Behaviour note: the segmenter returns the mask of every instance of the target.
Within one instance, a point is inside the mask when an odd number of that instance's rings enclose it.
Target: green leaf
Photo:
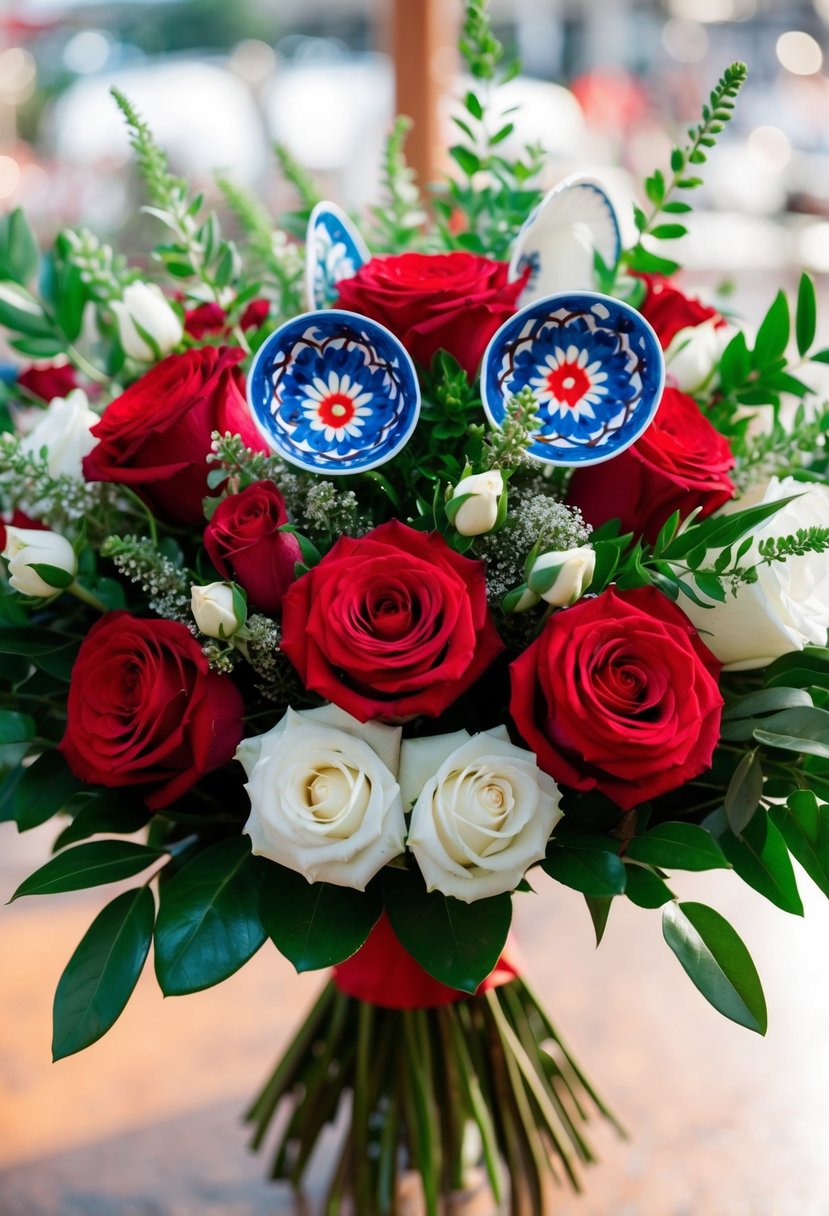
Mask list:
[[[815,337],[816,328],[817,306],[814,280],[809,274],[804,272],[800,277],[796,310],[795,325],[796,338],[798,351],[801,357],[805,356]]]
[[[597,949],[604,935],[613,899],[613,896],[592,897],[585,894],[584,898],[593,924]]]
[[[615,853],[598,849],[572,848],[555,844],[550,849],[542,866],[546,873],[555,880],[594,898],[607,897],[622,894],[625,889],[626,874],[624,864]]]
[[[783,836],[764,813],[755,815],[739,837],[725,832],[720,838],[721,847],[740,877],[771,902],[785,911],[797,915],[803,915],[803,906],[797,888],[795,876]]]
[[[777,294],[773,302],[760,325],[755,342],[754,353],[755,366],[764,367],[772,363],[783,355],[789,340],[790,330],[789,308],[785,293],[781,290]]]
[[[259,908],[262,925],[276,947],[300,972],[332,966],[351,956],[362,946],[383,911],[378,885],[373,884],[364,892],[323,882],[310,883],[300,874],[263,859]]]
[[[81,844],[57,855],[24,881],[12,896],[12,900],[27,895],[38,895],[79,890],[118,881],[136,875],[164,855],[161,851],[128,841],[101,841]]]
[[[706,549],[719,549],[733,544],[744,535],[757,527],[800,496],[796,494],[786,498],[743,509],[721,517],[711,517],[699,523],[695,523],[679,534],[665,550],[663,556],[672,560],[684,558],[698,547]]]
[[[755,966],[742,940],[726,920],[717,911],[698,903],[668,903],[663,914],[663,934],[667,943],[698,990],[724,1016],[762,1035],[767,1030],[767,1012],[761,984]]]
[[[152,939],[154,912],[153,898],[149,887],[140,887],[118,896],[100,912],[73,954],[59,981],[54,1000],[52,1054],[55,1061],[82,1050],[99,1039],[110,1029],[125,1007],[142,971]]]
[[[427,893],[421,876],[399,870],[387,870],[383,877],[382,889],[385,908],[395,933],[404,947],[431,976],[450,987],[473,994],[495,966],[506,942],[512,916],[511,896],[504,894],[467,904],[437,892]]]
[[[653,273],[667,275],[674,274],[680,265],[676,262],[659,256],[646,249],[642,245],[638,245],[625,254],[625,261],[632,270],[642,273]]]
[[[30,766],[25,769],[16,789],[14,802],[15,814],[18,830],[22,832],[39,826],[65,807],[71,798],[79,791],[85,788],[83,783],[71,772],[61,752],[55,750],[43,752]]]
[[[134,800],[122,789],[104,791],[81,804],[69,825],[59,834],[54,846],[55,851],[76,843],[93,835],[103,833],[129,835],[143,828],[150,820],[152,813],[143,801]]]
[[[820,890],[829,898],[829,806],[819,802],[814,793],[804,789],[790,795],[785,806],[773,806],[769,813],[771,820],[781,833],[789,850]]]
[[[0,218],[0,278],[8,278],[24,286],[33,278],[38,268],[39,254],[37,243],[31,228],[22,209],[18,207],[6,216]]]
[[[684,224],[674,223],[667,223],[658,225],[651,229],[649,235],[655,239],[666,240],[676,239],[686,236],[688,231]]]
[[[694,824],[682,822],[668,822],[656,826],[643,836],[635,836],[627,843],[626,854],[632,859],[662,868],[701,871],[719,868],[728,868],[728,863],[714,838],[704,829]]]
[[[468,177],[472,177],[481,167],[479,158],[470,150],[462,145],[455,145],[449,149],[450,154],[462,170]]]
[[[753,732],[754,739],[765,745],[802,754],[813,755],[829,759],[829,711],[814,707],[800,707],[782,711],[763,719],[762,725],[755,728]]]
[[[39,302],[27,290],[11,280],[0,280],[0,325],[15,332],[31,336],[49,337],[54,332]]]
[[[480,121],[483,117],[484,112],[480,101],[474,92],[468,91],[465,97],[465,106],[469,113],[476,119]]]
[[[784,687],[765,688],[746,695],[728,704],[722,715],[723,722],[737,720],[750,719],[758,715],[803,706],[812,706],[812,699],[808,692],[801,688]]]
[[[29,715],[3,709],[0,713],[0,747],[13,743],[30,741],[36,733],[36,725],[34,721]]]
[[[248,837],[234,837],[219,842],[201,852],[161,887],[159,912],[155,932],[155,968],[160,987],[165,995],[184,995],[215,985],[236,972],[262,945],[266,936],[258,913],[260,870],[253,864]]]
[[[673,894],[663,879],[647,867],[634,863],[626,865],[626,884],[625,895],[637,906],[648,909],[660,907],[674,898]]]
[[[728,823],[735,836],[739,836],[749,824],[757,811],[762,794],[764,781],[761,764],[756,749],[745,754],[733,774],[725,793],[724,808]]]

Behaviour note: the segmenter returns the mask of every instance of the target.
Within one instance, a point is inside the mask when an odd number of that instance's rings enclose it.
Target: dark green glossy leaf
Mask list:
[[[675,897],[663,879],[647,867],[633,863],[626,866],[626,882],[625,895],[637,906],[650,909],[660,907]]]
[[[698,990],[724,1016],[762,1035],[767,1030],[767,1010],[760,980],[747,948],[730,924],[717,912],[701,903],[668,903],[663,914],[663,933],[666,941]]]
[[[756,366],[767,366],[783,355],[789,340],[790,328],[789,306],[784,292],[778,291],[776,297],[762,321],[758,330],[754,350],[754,362]]]
[[[795,327],[798,352],[801,356],[805,355],[814,340],[816,331],[817,304],[814,281],[809,274],[804,272],[801,276],[798,292]]]
[[[53,1007],[53,1059],[58,1060],[82,1050],[102,1037],[120,1016],[133,991],[145,962],[152,939],[154,912],[153,898],[149,887],[140,887],[118,896],[101,911],[77,947],[59,981]]]
[[[61,752],[55,750],[42,753],[23,773],[15,793],[15,817],[19,831],[25,831],[40,825],[64,808],[71,798],[82,789],[87,788],[70,770]]]
[[[614,852],[597,849],[570,848],[559,845],[552,845],[542,866],[546,873],[556,881],[595,898],[605,897],[622,894],[625,888],[625,866]]]
[[[400,870],[387,870],[382,878],[383,901],[392,926],[401,943],[431,976],[450,987],[473,994],[494,968],[506,942],[512,915],[511,896],[504,894],[467,904],[437,892],[427,893],[420,876]]]
[[[36,726],[34,721],[29,715],[3,709],[0,713],[0,747],[11,743],[24,742],[32,739],[36,732]]]
[[[383,909],[378,885],[372,884],[365,892],[321,882],[311,884],[300,874],[263,859],[259,908],[262,925],[278,950],[291,961],[298,972],[333,966],[354,954],[365,941]]]
[[[0,277],[8,278],[24,286],[33,278],[37,270],[39,259],[38,246],[32,230],[22,209],[18,207],[5,216],[0,217]]]
[[[709,833],[697,825],[683,822],[670,822],[657,825],[645,835],[632,838],[627,845],[626,854],[632,859],[662,868],[701,871],[719,868],[728,868],[728,863],[717,843]]]
[[[763,791],[764,780],[761,763],[756,749],[743,756],[734,773],[726,790],[724,800],[724,808],[731,831],[738,837],[752,820],[758,808]]]
[[[769,813],[770,819],[782,835],[789,850],[822,892],[829,898],[829,805],[819,803],[814,793],[804,790],[790,795],[785,806],[774,806]]]
[[[183,995],[215,985],[234,973],[260,948],[266,937],[258,912],[260,873],[250,853],[250,843],[246,837],[235,837],[218,842],[200,853],[161,887],[160,905],[155,934],[155,968],[160,987],[165,995]]]
[[[704,550],[719,549],[734,543],[796,498],[797,494],[785,498],[736,511],[726,516],[713,516],[699,523],[695,523],[675,538],[662,555],[673,560],[687,557],[698,547]]]
[[[597,949],[602,941],[607,924],[612,903],[614,897],[594,897],[585,895],[584,897],[593,925]]]
[[[122,880],[142,871],[164,855],[161,851],[128,841],[101,841],[81,844],[57,855],[23,882],[13,896],[13,900],[25,895],[38,895],[78,890]]]
[[[143,801],[132,799],[124,790],[108,790],[82,803],[75,812],[72,820],[55,841],[55,851],[97,834],[114,834],[129,835],[139,830],[149,822],[152,814]]]
[[[802,706],[812,706],[812,700],[809,694],[802,688],[776,687],[763,689],[739,698],[728,705],[723,714],[723,721],[748,719],[764,714]]]
[[[765,813],[757,813],[745,827],[739,837],[727,832],[720,837],[720,846],[735,870],[744,881],[777,906],[792,914],[803,915],[803,906],[798,891],[794,872],[784,838]]]

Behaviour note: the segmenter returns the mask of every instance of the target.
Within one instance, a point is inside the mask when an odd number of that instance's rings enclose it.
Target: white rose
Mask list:
[[[183,327],[180,319],[158,286],[141,282],[134,282],[125,287],[122,301],[114,301],[112,305],[118,324],[120,341],[125,354],[138,361],[149,362],[167,354],[181,342],[183,335]]]
[[[6,543],[2,555],[7,560],[10,586],[22,594],[37,598],[49,598],[72,582],[77,571],[77,557],[70,542],[55,532],[36,529],[22,529],[7,524],[6,531]],[[34,569],[38,566],[48,566],[61,573],[65,577],[55,576],[55,582],[50,582],[48,572]]]
[[[554,780],[538,768],[533,754],[511,744],[504,730],[493,730],[462,739],[465,734],[403,741],[400,782],[405,794],[417,786],[424,770],[434,774],[424,782],[414,805],[408,842],[430,891],[437,890],[468,903],[516,889],[529,866],[543,858],[551,832],[561,816],[559,791]],[[443,759],[435,773],[433,764],[443,749]]]
[[[765,666],[782,655],[803,649],[807,645],[825,645],[829,626],[829,552],[808,554],[759,566],[757,583],[739,585],[735,596],[728,593],[725,603],[711,601],[711,608],[701,608],[684,598],[683,608],[701,634],[702,639],[728,670],[747,670]],[[759,540],[792,534],[802,527],[829,526],[829,488],[819,484],[772,478],[764,488],[753,491],[734,503],[732,510],[762,502],[771,502],[795,494],[801,495],[755,529],[751,550],[740,560],[744,566],[757,560]]]
[[[309,882],[321,881],[361,890],[384,865],[405,850],[405,821],[399,787],[395,778],[401,729],[373,723],[362,724],[338,708],[328,705],[320,710],[289,711],[269,733],[243,742],[235,754],[247,771],[251,812],[244,830],[250,836],[253,851],[304,875]]]
[[[485,534],[492,530],[498,518],[500,502],[504,491],[504,483],[502,475],[499,471],[494,470],[483,473],[470,475],[461,479],[454,488],[448,506],[450,517],[455,528],[461,536],[475,536]],[[453,508],[460,498],[465,498],[460,504]]]
[[[197,626],[201,632],[209,637],[220,639],[232,637],[246,622],[246,614],[243,595],[232,583],[220,581],[205,585],[191,584],[191,610]]]
[[[593,579],[596,559],[595,550],[589,546],[581,546],[565,551],[553,551],[541,554],[533,563],[527,578],[529,590],[550,604],[559,607],[572,605],[580,598]]]
[[[674,336],[665,352],[666,370],[681,391],[690,394],[699,393],[711,385],[724,350],[737,331],[735,327],[718,322],[719,318],[711,318],[698,325],[681,329]]]
[[[77,480],[83,480],[82,462],[84,457],[91,452],[98,442],[91,434],[91,429],[100,420],[90,407],[86,394],[83,390],[77,389],[70,392],[66,398],[54,398],[35,426],[20,442],[20,450],[37,456],[43,448],[47,448],[46,461],[49,472],[52,477],[67,475]]]

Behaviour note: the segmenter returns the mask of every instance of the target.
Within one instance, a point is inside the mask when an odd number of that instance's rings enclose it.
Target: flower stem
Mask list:
[[[66,590],[87,605],[94,608],[102,613],[107,613],[110,609],[102,600],[76,582],[73,582]]]

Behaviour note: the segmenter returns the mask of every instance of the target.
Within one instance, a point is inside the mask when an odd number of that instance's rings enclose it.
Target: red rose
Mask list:
[[[185,312],[184,328],[187,333],[197,340],[202,340],[207,334],[222,333],[227,330],[227,314],[221,306],[214,302],[207,302]],[[250,302],[243,313],[239,323],[242,330],[257,328],[264,324],[270,310],[270,304],[267,299],[257,298]]]
[[[437,349],[445,349],[459,362],[471,378],[477,370],[487,344],[501,324],[516,311],[517,302],[527,277],[507,283],[508,264],[468,253],[456,252],[447,254],[408,253],[397,256],[375,257],[361,267],[352,278],[339,281],[337,306],[368,316],[386,326],[398,337],[416,362],[428,367]]]
[[[644,300],[639,306],[639,310],[654,329],[662,347],[666,349],[677,332],[687,327],[692,327],[712,318],[718,318],[721,324],[725,323],[716,310],[685,294],[672,285],[670,281],[659,276],[641,276],[646,280],[647,292]]]
[[[237,494],[230,495],[220,502],[204,532],[204,545],[211,560],[223,578],[236,580],[246,591],[253,606],[273,615],[279,610],[285,592],[295,578],[294,567],[301,558],[300,546],[294,534],[279,531],[280,526],[288,522],[283,496],[271,481],[263,480],[250,485]]]
[[[683,612],[654,587],[647,587],[621,592],[612,589],[554,614],[537,640],[511,665],[512,689],[510,712],[524,740],[537,756],[539,765],[559,782],[579,790],[599,790],[625,810],[682,785],[708,768],[719,736],[722,701],[717,682],[720,666]]]
[[[252,420],[245,399],[243,379],[237,365],[244,355],[240,349],[207,347],[169,356],[143,375],[109,406],[91,433],[101,441],[83,461],[84,475],[88,481],[109,481],[131,486],[157,512],[181,523],[193,523],[203,519],[202,500],[208,492],[206,457],[210,451],[212,431],[238,433],[246,445],[258,451],[268,451]]]
[[[587,522],[596,527],[612,518],[620,518],[623,532],[633,531],[652,543],[665,520],[678,508],[683,518],[699,506],[704,518],[732,498],[735,488],[727,473],[735,461],[727,440],[713,426],[692,398],[673,388],[666,388],[654,420],[635,444],[609,462],[576,470],[570,481],[568,501],[581,510]]]
[[[159,787],[145,800],[152,810],[169,806],[204,774],[229,762],[242,737],[244,708],[240,692],[228,676],[212,673],[198,643],[182,623],[156,619],[143,620],[120,611],[108,613],[94,625],[83,642],[71,673],[66,731],[60,746],[72,771],[82,780],[110,787],[155,783]]]
[[[48,530],[45,524],[30,517],[17,508],[0,517],[0,553],[6,547],[6,524],[18,528],[40,530]]]
[[[32,393],[46,401],[67,396],[69,392],[78,387],[76,368],[71,364],[67,362],[60,364],[56,363],[31,365],[17,375],[17,383]]]
[[[306,685],[364,722],[371,718],[400,721],[422,714],[436,717],[483,673],[502,645],[487,608],[484,565],[455,553],[438,533],[421,533],[395,520],[377,527],[361,539],[341,537],[319,564],[293,584],[283,600],[282,647]]]

